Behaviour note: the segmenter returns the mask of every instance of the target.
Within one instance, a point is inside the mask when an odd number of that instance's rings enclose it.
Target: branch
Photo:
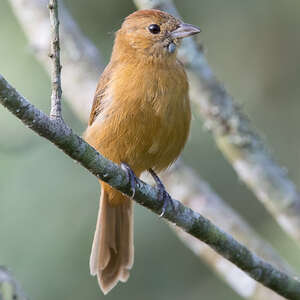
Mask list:
[[[163,179],[170,193],[179,196],[182,203],[197,212],[201,214],[232,235],[254,252],[281,269],[286,270],[291,274],[295,273],[291,269],[268,243],[259,237],[255,231],[230,207],[213,191],[209,185],[205,182],[190,168],[180,163],[176,163],[174,167],[163,175]],[[278,300],[283,298],[274,293],[270,290],[266,289],[260,284],[248,276],[234,265],[218,254],[205,244],[176,227],[171,226],[183,242],[198,256],[204,260],[210,266],[241,296],[246,299],[264,300],[266,299]]]
[[[192,100],[196,105],[200,114],[206,123],[206,127],[213,132],[217,145],[233,166],[238,175],[253,192],[260,201],[264,204],[284,230],[300,243],[300,195],[294,184],[288,177],[285,171],[274,162],[269,153],[265,148],[259,135],[251,128],[248,120],[233,101],[231,97],[220,83],[216,79],[203,54],[198,48],[193,39],[185,39],[179,53],[181,59],[185,64],[188,70],[191,83]],[[133,0],[139,8],[154,8],[164,10],[174,15],[179,17],[177,10],[171,0]]]
[[[13,276],[9,270],[2,266],[0,266],[0,299],[3,300],[15,300],[13,299],[22,300],[26,300],[27,298],[19,283],[17,281]]]
[[[70,128],[61,122],[54,122],[45,114],[36,108],[23,97],[0,75],[0,103],[5,107],[31,129],[37,133],[50,141],[72,158],[78,162],[98,178],[106,182],[114,188],[130,196],[130,184],[125,173],[119,166],[105,158],[78,136],[74,134]],[[173,200],[174,204],[174,208],[169,206],[166,210],[164,217],[171,222],[174,223],[188,233],[206,243],[216,251],[244,271],[254,279],[273,290],[279,294],[289,299],[300,299],[300,281],[277,269],[260,258],[230,236],[201,215],[184,206],[178,200]],[[137,185],[137,189],[134,200],[157,214],[161,213],[161,204],[157,197],[158,190],[138,179]]]
[[[181,164],[179,168],[172,168],[164,178],[164,182],[171,194],[178,195],[183,199],[183,203],[212,220],[218,224],[224,226],[228,232],[246,244],[247,247],[256,251],[266,259],[283,269],[289,270],[286,264],[265,241],[260,238],[242,219],[242,218],[214,193],[202,179],[190,169]],[[73,53],[68,45],[76,45],[78,38],[84,41],[86,39],[80,31],[78,26],[64,6],[62,9],[62,1],[60,1],[60,14],[62,17],[60,27],[62,43],[68,39],[68,43],[63,45],[62,52],[64,60],[64,71],[68,69],[68,77],[66,80],[70,83],[64,85],[64,92],[67,96],[67,99],[77,114],[82,113],[81,106],[78,106],[77,92],[78,88],[77,80],[78,76],[83,79],[85,86],[95,86],[99,71],[103,68],[99,60],[95,60],[93,55],[85,55],[86,51],[86,44],[78,45],[76,51],[81,59],[79,62],[72,60]],[[189,236],[182,231],[176,230],[179,236],[196,254],[202,258],[241,296],[248,299],[255,297],[256,300],[263,299],[278,299],[279,296],[250,278],[233,265],[217,254],[210,248],[206,246],[198,240]],[[43,39],[34,39],[37,34],[40,36],[47,36],[49,32],[47,26],[40,26],[49,22],[47,12],[46,5],[42,5],[46,0],[33,0],[29,1],[23,0],[10,0],[19,19],[23,28],[32,44],[39,43],[40,51],[35,51],[36,56],[43,58],[48,61],[47,52],[47,48],[43,43]],[[88,104],[92,101],[92,96],[86,91],[80,94],[80,99],[81,103]],[[85,122],[89,114],[84,113],[81,116]],[[90,66],[88,71],[84,68],[80,69],[82,65]],[[31,14],[39,17],[36,19],[29,18]],[[92,49],[97,52],[96,48],[90,43]],[[49,64],[44,64],[45,68],[49,67]],[[220,266],[228,266],[225,268],[220,268]],[[95,57],[101,57],[98,53]],[[65,21],[67,17],[68,22]]]
[[[49,0],[50,21],[51,27],[51,49],[50,56],[52,63],[52,69],[51,78],[52,84],[51,107],[50,118],[58,120],[62,120],[61,99],[62,94],[61,83],[61,75],[60,52],[59,28],[58,10],[57,0]]]

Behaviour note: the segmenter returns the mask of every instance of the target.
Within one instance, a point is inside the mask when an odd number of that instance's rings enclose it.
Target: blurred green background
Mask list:
[[[10,266],[31,299],[104,299],[95,279],[89,276],[88,262],[98,208],[99,188],[96,179],[49,143],[34,134],[0,105],[0,265]],[[300,187],[300,135],[299,131],[300,93],[300,34],[299,1],[261,0],[246,1],[236,0],[219,1],[215,0],[183,1],[177,0],[176,4],[185,21],[202,27],[201,38],[210,64],[220,80],[248,114],[253,124],[261,133],[278,162],[287,168],[290,177]],[[128,284],[119,284],[105,299],[241,299],[179,241],[163,220],[136,205],[135,212],[135,264]],[[184,153],[186,163],[194,166],[225,200],[245,217],[263,237],[270,241],[287,260],[300,272],[299,250],[270,217],[263,207],[238,179],[215,145],[210,134],[204,130],[201,119],[194,115],[191,137]],[[14,16],[7,0],[0,0],[0,73],[26,97],[45,112],[49,111],[50,88],[49,77],[32,55],[25,37]],[[136,9],[130,0],[117,1],[67,0],[66,4],[86,35],[94,41],[108,62],[113,42],[113,32],[119,28],[123,18]],[[65,104],[64,114],[67,121],[80,135],[85,127]]]

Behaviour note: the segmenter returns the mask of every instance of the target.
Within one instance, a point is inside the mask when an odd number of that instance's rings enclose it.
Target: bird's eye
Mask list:
[[[150,24],[148,28],[149,30],[152,34],[158,34],[160,31],[160,26],[156,24],[151,24],[151,26]]]

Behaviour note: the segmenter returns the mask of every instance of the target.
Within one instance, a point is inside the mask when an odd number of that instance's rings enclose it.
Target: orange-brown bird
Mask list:
[[[177,48],[181,39],[201,32],[198,27],[186,24],[169,14],[158,10],[141,10],[135,12],[127,17],[116,34],[113,50],[110,62],[101,76],[96,91],[88,126],[85,135],[85,140],[106,157],[123,166],[127,172],[134,192],[135,175],[139,176],[144,170],[149,170],[158,185],[160,198],[164,201],[163,212],[171,200],[154,171],[158,172],[168,167],[178,157],[186,142],[189,132],[191,115],[188,91],[188,81],[183,65],[177,58]],[[134,250],[133,243],[133,213],[132,200],[127,196],[115,190],[105,183],[100,181],[102,188],[99,212],[90,260],[90,271],[92,275],[97,275],[99,284],[104,294],[108,293],[119,281],[126,282],[133,263]]]

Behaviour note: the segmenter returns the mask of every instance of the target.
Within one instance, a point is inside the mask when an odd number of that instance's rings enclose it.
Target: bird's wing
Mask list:
[[[101,75],[97,86],[95,94],[91,111],[88,124],[90,127],[94,121],[101,111],[102,109],[101,100],[103,99],[106,90],[110,81],[110,79],[112,72],[112,66],[110,63],[105,69]]]

